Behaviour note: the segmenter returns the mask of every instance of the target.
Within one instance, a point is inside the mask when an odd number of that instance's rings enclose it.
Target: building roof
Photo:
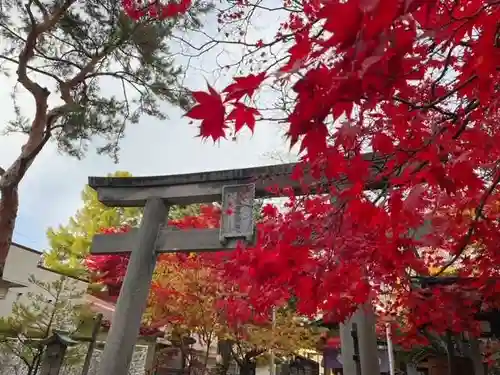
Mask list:
[[[41,255],[43,254],[43,252],[29,247],[15,242],[11,242],[12,245],[24,250],[30,252]]]
[[[4,289],[17,288],[27,287],[28,286],[20,283],[18,283],[14,282],[0,278],[0,288]]]
[[[21,250],[36,254],[40,257],[40,261],[38,263],[37,267],[46,271],[50,272],[64,276],[83,282],[88,283],[88,281],[74,276],[61,273],[46,267],[43,264],[43,258],[44,252],[20,244],[12,241],[11,245]],[[3,276],[0,276],[0,288],[5,289],[16,288],[20,288],[27,287],[27,285],[20,283],[11,281],[3,278]]]

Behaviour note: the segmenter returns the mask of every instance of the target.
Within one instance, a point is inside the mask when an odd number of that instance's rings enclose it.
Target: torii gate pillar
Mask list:
[[[367,303],[359,308],[345,323],[340,324],[341,352],[343,371],[343,375],[380,375],[380,368],[375,327],[376,319],[371,304]]]
[[[142,220],[135,245],[135,251],[131,252],[130,259],[117,303],[115,312],[104,350],[103,357],[99,367],[99,374],[127,374],[139,332],[142,315],[145,309],[145,302],[148,295],[157,257],[155,250],[155,245],[160,228],[167,218],[168,212],[168,206],[160,198],[150,198],[146,203]]]

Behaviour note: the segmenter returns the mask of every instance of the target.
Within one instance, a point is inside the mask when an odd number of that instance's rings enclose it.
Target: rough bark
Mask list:
[[[28,137],[27,141],[23,146],[20,154],[16,160],[5,171],[4,169],[0,181],[0,190],[1,194],[0,209],[0,270],[3,275],[3,270],[10,246],[18,210],[19,201],[18,196],[18,186],[34,159],[39,153],[50,136],[50,129],[47,129],[47,124],[48,106],[47,101],[49,94],[48,90],[30,79],[27,74],[27,66],[28,62],[33,55],[33,50],[36,44],[36,40],[41,33],[51,28],[55,22],[48,18],[45,22],[37,25],[33,20],[31,30],[27,38],[25,46],[19,57],[19,63],[17,71],[18,81],[31,93],[34,98],[36,106],[36,111]]]
[[[1,189],[0,210],[0,277],[3,276],[3,270],[12,238],[12,233],[13,233],[18,210],[18,189],[16,185],[15,187]]]
[[[240,366],[239,364],[239,375],[255,375],[256,366],[255,362],[248,360],[244,360]]]
[[[229,369],[231,360],[231,351],[232,341],[228,340],[222,340],[222,339],[218,341],[218,352],[221,357],[221,361],[216,366],[216,375],[226,375]]]
[[[265,349],[254,349],[245,353],[244,358],[239,357],[233,350],[231,350],[233,358],[238,365],[239,369],[239,375],[255,375],[256,366],[255,359],[257,357],[266,351]]]

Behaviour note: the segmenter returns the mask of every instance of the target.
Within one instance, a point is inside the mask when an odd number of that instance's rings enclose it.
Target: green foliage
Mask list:
[[[55,330],[68,332],[70,334],[89,334],[92,315],[85,307],[82,302],[84,291],[79,290],[75,280],[63,276],[52,282],[46,282],[40,281],[31,276],[29,282],[37,287],[37,292],[28,292],[23,302],[18,301],[14,303],[11,315],[0,319],[0,352],[4,355],[13,355],[21,360],[27,366],[29,373],[36,373],[36,368],[39,366],[43,349],[37,341],[50,337]],[[76,348],[67,352],[67,362],[78,362],[81,358],[81,354]]]
[[[82,260],[89,255],[90,247],[93,236],[103,228],[116,227],[127,225],[135,227],[140,224],[142,209],[138,208],[108,207],[98,201],[97,194],[91,187],[85,185],[82,195],[83,206],[68,221],[67,225],[61,225],[57,228],[48,228],[47,233],[50,249],[44,254],[44,266],[60,273],[77,277],[86,277],[87,271]],[[169,219],[179,219],[187,215],[198,215],[200,205],[191,205],[189,206],[173,206],[169,212]],[[130,173],[121,171],[108,175],[114,177],[132,177]]]
[[[50,111],[47,120],[60,150],[76,157],[83,157],[91,141],[98,146],[98,152],[107,153],[115,157],[119,149],[118,142],[123,136],[126,124],[138,122],[141,116],[150,116],[160,119],[166,118],[161,105],[166,102],[186,109],[189,105],[188,91],[182,86],[183,72],[182,67],[174,61],[174,55],[169,50],[173,32],[187,32],[201,26],[200,16],[212,9],[212,5],[202,1],[195,1],[187,16],[174,18],[159,22],[154,20],[132,21],[122,12],[120,1],[110,0],[62,1],[46,0],[27,1],[21,0],[3,0],[0,15],[0,62],[0,68],[6,75],[16,72],[20,66],[26,67],[29,76],[52,93],[56,102],[61,103]],[[23,116],[17,102],[17,85],[12,89],[16,116],[7,130],[26,133],[31,131],[32,124],[31,119]],[[33,29],[41,31],[35,43],[27,45],[28,37]],[[49,21],[54,27],[38,27]],[[28,56],[29,64],[22,60]]]
[[[200,205],[198,204],[192,204],[194,205],[180,206],[174,206],[170,208],[169,213],[169,219],[178,220],[179,220],[186,216],[197,216],[200,212]]]
[[[264,201],[261,199],[257,199],[254,201],[253,210],[253,214],[255,222],[259,222],[261,220],[262,216],[262,209],[264,205]]]
[[[136,208],[107,207],[98,201],[97,194],[92,188],[86,185],[82,193],[83,207],[77,211],[75,215],[71,217],[66,225],[61,225],[57,228],[49,228],[47,234],[49,242],[50,250],[45,254],[44,259],[45,266],[58,272],[69,275],[81,277],[86,276],[86,270],[82,260],[88,255],[93,236],[103,228],[114,227],[124,225],[137,226],[141,217],[141,209]],[[130,177],[131,173],[119,171],[109,176],[120,177]]]
[[[74,331],[76,326],[80,324],[81,317],[85,310],[81,300],[84,294],[85,290],[78,290],[77,281],[67,277],[63,276],[52,282],[41,281],[31,276],[29,280],[30,283],[37,286],[38,292],[30,292],[26,294],[27,302],[15,302],[13,305],[12,314],[6,318],[0,318],[0,326],[7,329],[0,330],[0,334],[16,333],[31,337],[48,337],[54,329],[68,331]]]

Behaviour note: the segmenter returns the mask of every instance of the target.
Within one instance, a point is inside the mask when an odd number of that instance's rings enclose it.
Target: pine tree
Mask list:
[[[41,363],[43,348],[36,343],[51,336],[55,330],[65,331],[71,334],[86,334],[89,329],[92,315],[85,307],[82,299],[84,292],[78,289],[76,280],[63,276],[52,282],[39,281],[31,275],[29,282],[37,286],[38,292],[29,292],[26,300],[22,302],[18,301],[13,304],[11,316],[0,318],[0,350],[2,358],[3,371],[7,365],[18,367],[20,362],[25,366],[28,375],[36,374]],[[78,363],[82,357],[81,348],[77,347],[68,351],[65,359],[67,363]],[[19,362],[13,360],[17,358]]]
[[[190,98],[182,83],[183,67],[176,62],[169,46],[174,32],[185,33],[201,26],[200,17],[214,7],[204,1],[195,1],[185,17],[176,17],[160,22],[151,19],[134,22],[122,12],[120,2],[113,0],[59,0],[2,0],[0,15],[0,72],[7,75],[15,75],[16,83],[9,88],[12,92],[15,117],[8,124],[7,131],[26,134],[26,141],[11,165],[0,165],[0,275],[8,254],[19,206],[18,186],[39,153],[51,139],[56,143],[60,151],[79,158],[83,157],[90,146],[116,159],[126,126],[130,124],[137,124],[142,116],[165,120],[164,104],[169,103],[182,108],[190,107]],[[20,105],[23,94],[29,95],[27,101],[35,104],[31,112],[24,112]]]

